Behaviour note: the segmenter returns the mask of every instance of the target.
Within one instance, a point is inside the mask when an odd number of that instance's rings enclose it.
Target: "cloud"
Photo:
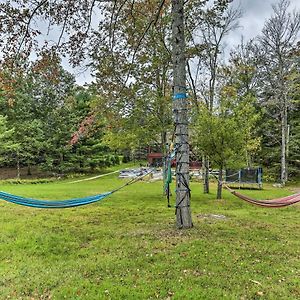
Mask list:
[[[243,37],[246,41],[255,37],[259,35],[263,28],[265,22],[272,16],[273,10],[272,5],[278,3],[278,1],[270,0],[243,0],[239,2],[235,1],[233,5],[240,6],[243,12],[243,15],[239,22],[240,26],[235,31],[230,33],[227,38],[227,44],[232,47],[238,45]],[[290,0],[290,8],[291,12],[294,9],[300,10],[300,0]]]

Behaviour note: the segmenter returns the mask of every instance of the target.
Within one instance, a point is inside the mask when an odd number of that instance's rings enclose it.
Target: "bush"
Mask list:
[[[17,184],[15,185],[22,184],[38,184],[49,183],[53,182],[57,180],[56,178],[44,178],[42,179],[14,179],[2,180],[1,179],[0,184]]]
[[[131,162],[130,161],[130,157],[128,156],[123,156],[122,162],[125,163]]]

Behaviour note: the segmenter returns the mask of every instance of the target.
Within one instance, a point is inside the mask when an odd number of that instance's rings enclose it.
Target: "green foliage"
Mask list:
[[[24,119],[21,123],[15,124],[17,129],[14,134],[14,140],[18,142],[19,146],[16,152],[16,154],[21,162],[26,165],[34,165],[39,158],[40,158],[41,154],[45,147],[45,139],[44,135],[45,133],[43,129],[43,124],[41,120],[37,119],[30,120]]]
[[[262,137],[262,149],[260,155],[262,161],[272,174],[273,179],[280,180],[280,174],[281,166],[280,162],[281,154],[281,124],[279,121],[280,117],[278,111],[278,107],[272,102],[260,108],[262,117],[258,127]],[[288,123],[287,159],[289,169],[288,171],[290,179],[299,177],[300,163],[299,165],[300,160],[299,153],[300,146],[299,123],[300,117],[299,108],[300,110],[299,93],[300,89],[299,82],[299,66],[293,70],[287,79],[286,84],[290,86],[288,97],[290,103]]]
[[[165,2],[161,12],[157,17],[156,26],[148,27],[149,18],[152,14],[156,15],[157,3],[150,1],[142,1],[138,3],[124,3],[124,9],[120,8],[119,14],[113,19],[114,29],[114,39],[118,41],[118,47],[113,46],[112,50],[110,41],[105,38],[111,33],[111,20],[104,19],[97,40],[101,39],[101,47],[92,48],[94,52],[92,66],[95,70],[96,80],[94,87],[103,92],[96,106],[106,118],[108,131],[104,138],[105,143],[111,148],[126,151],[133,151],[141,147],[156,145],[163,151],[166,133],[172,128],[171,93],[170,79],[171,69],[171,57],[169,49],[171,30],[170,3]],[[148,31],[141,41],[139,32],[143,32]]]
[[[42,184],[49,183],[53,182],[57,180],[56,178],[40,178],[36,179],[16,179],[2,180],[1,179],[0,184],[4,185],[9,184],[17,185],[22,184]]]
[[[291,121],[291,130],[290,134],[291,134],[290,138],[289,149],[289,156],[288,158],[290,163],[290,167],[289,171],[291,176],[294,177],[299,177],[300,173],[300,120],[300,115],[298,110],[298,117],[294,116],[296,117]]]
[[[254,153],[260,147],[260,141],[253,133],[257,121],[259,116],[256,112],[253,103],[253,98],[249,95],[242,99],[239,98],[234,87],[230,86],[225,86],[221,95],[220,106],[212,112],[204,105],[201,107],[199,117],[196,124],[194,135],[195,143],[202,154],[209,156],[215,167],[222,169],[225,168],[237,168],[246,164],[249,153]]]
[[[19,146],[19,144],[15,143],[12,139],[12,137],[15,131],[14,128],[8,130],[8,126],[7,117],[0,115],[0,162],[2,162],[6,160],[6,156],[15,151]]]
[[[27,166],[29,175],[31,166],[38,165],[45,170],[60,173],[92,170],[109,166],[118,163],[118,157],[111,153],[110,149],[102,144],[104,132],[104,123],[100,113],[94,118],[91,112],[95,106],[95,92],[86,88],[76,87],[74,83],[74,77],[63,69],[59,58],[53,53],[45,51],[37,61],[30,63],[24,63],[16,73],[8,69],[0,70],[0,108],[6,116],[0,123],[0,134],[2,131],[2,162],[7,166]],[[72,139],[76,133],[77,139]],[[75,147],[69,146],[74,142]],[[4,127],[16,129],[8,130]]]
[[[2,85],[0,88],[4,91],[0,97],[0,107],[7,117],[8,124],[16,129],[12,137],[15,143],[19,145],[6,163],[8,165],[15,165],[16,161],[22,165],[28,166],[42,162],[45,158],[45,155],[51,146],[52,152],[59,150],[58,146],[53,137],[61,132],[60,126],[63,122],[65,127],[69,127],[68,135],[63,137],[60,134],[60,143],[66,144],[72,130],[70,122],[66,122],[66,117],[62,120],[57,117],[62,116],[68,116],[66,101],[73,86],[70,82],[70,75],[61,68],[60,61],[54,56],[45,55],[35,62],[22,65],[19,70],[13,72],[9,69],[5,70],[0,74]]]

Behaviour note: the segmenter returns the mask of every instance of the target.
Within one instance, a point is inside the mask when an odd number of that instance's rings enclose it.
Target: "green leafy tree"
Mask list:
[[[96,75],[95,89],[103,91],[99,100],[99,110],[103,111],[109,123],[109,130],[106,140],[110,146],[116,146],[122,149],[132,150],[154,144],[159,146],[161,152],[165,152],[165,147],[167,140],[167,134],[171,129],[171,85],[170,78],[171,74],[170,29],[170,4],[166,3],[161,9],[160,14],[156,14],[157,10],[157,1],[143,1],[136,3],[126,3],[113,22],[114,40],[104,39],[111,31],[112,25],[109,19],[103,21],[99,35],[93,41],[93,61],[92,65]],[[148,33],[141,39],[140,31]],[[150,22],[154,22],[156,26],[147,27]],[[152,20],[154,14],[156,20]],[[101,39],[101,46],[98,44]],[[116,2],[116,6],[121,4]]]
[[[189,84],[191,88],[191,96],[194,111],[196,115],[199,114],[199,104],[202,100],[209,110],[213,111],[218,104],[218,84],[221,74],[221,63],[224,58],[224,53],[226,37],[233,30],[238,27],[238,20],[241,15],[240,10],[230,6],[230,1],[215,1],[206,5],[205,9],[199,9],[204,1],[191,1],[187,4],[188,10],[187,28],[188,34],[188,47],[187,51],[189,56],[189,60],[187,64]],[[209,193],[209,157],[204,156],[202,159],[203,163],[203,180],[204,193]],[[196,72],[193,71],[196,65]]]
[[[259,140],[253,133],[258,117],[253,104],[253,98],[248,95],[242,99],[238,97],[236,88],[232,86],[225,86],[222,91],[219,107],[214,110],[212,114],[206,105],[201,107],[201,115],[196,124],[194,141],[201,153],[209,156],[214,166],[219,169],[217,198],[221,199],[222,179],[223,171],[227,168],[237,168],[245,164],[250,151],[255,152],[259,147]]]
[[[74,111],[69,103],[74,89],[74,78],[61,67],[60,60],[53,52],[45,52],[36,61],[29,63],[25,62],[13,71],[3,65],[1,85],[2,93],[0,99],[0,105],[3,112],[7,115],[9,124],[16,128],[12,138],[19,146],[12,158],[9,164],[16,164],[19,173],[20,166],[26,165],[30,174],[32,165],[43,163],[46,160],[48,166],[50,166],[49,162],[57,160],[63,156],[67,144],[78,121],[74,116]]]
[[[14,153],[11,153],[10,159],[6,161],[7,166],[12,164],[17,167],[17,177],[20,177],[20,164],[26,164],[30,170],[30,165],[33,161],[33,158],[39,151],[37,144],[39,144],[41,136],[38,134],[35,136],[36,131],[41,132],[36,126],[34,111],[32,110],[33,104],[32,99],[28,93],[28,87],[27,85],[25,68],[28,64],[24,64],[18,71],[13,74],[6,69],[3,69],[1,76],[1,89],[2,91],[0,99],[0,107],[7,117],[8,126],[15,129],[11,137],[14,143],[19,146],[14,147]]]
[[[7,117],[2,115],[0,115],[0,162],[1,164],[6,162],[11,154],[12,153],[13,153],[19,148],[19,144],[15,143],[14,142],[12,138],[14,133],[14,128],[9,129],[8,126]]]

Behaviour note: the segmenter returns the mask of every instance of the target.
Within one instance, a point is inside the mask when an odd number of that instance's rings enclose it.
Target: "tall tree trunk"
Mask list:
[[[284,99],[283,108],[281,114],[281,161],[281,181],[282,185],[285,185],[288,176],[287,173],[287,159],[286,161],[287,155],[287,137],[288,131],[287,112],[287,106],[286,99]]]
[[[59,164],[62,164],[64,160],[64,156],[62,152],[60,152],[59,155]]]
[[[188,127],[188,117],[186,95],[186,74],[185,65],[186,67],[185,50],[184,23],[184,0],[172,0],[172,47],[173,69],[174,101],[173,100],[174,121],[176,126],[175,133],[176,159],[176,224],[178,228],[190,228],[193,226],[192,222],[190,206],[189,170],[189,150]]]
[[[162,131],[164,132],[161,132],[161,151],[163,155],[162,160],[162,165],[163,183],[163,195],[166,195],[165,186],[166,179],[167,161],[166,157],[167,153],[168,150],[166,145],[167,141],[167,135],[166,131]]]
[[[209,193],[209,158],[207,156],[203,156],[203,192],[206,193],[204,194]]]
[[[17,179],[20,179],[20,163],[19,154],[17,154]]]
[[[161,151],[164,156],[165,156],[165,153],[166,155],[168,149],[167,148],[167,133],[166,131],[162,131],[161,134]]]
[[[218,179],[217,195],[217,199],[222,199],[222,190],[223,174],[223,168],[222,166],[219,170]]]
[[[286,144],[286,154],[287,160],[289,156],[289,152],[290,136],[290,125],[287,125],[287,129]]]
[[[31,170],[31,166],[29,162],[27,165],[27,175],[31,176],[32,175]]]
[[[217,54],[215,54],[213,66],[212,64],[211,69],[211,77],[209,83],[209,111],[212,113],[214,105],[215,91],[216,72],[216,64]]]
[[[252,166],[252,160],[251,155],[250,155],[248,150],[246,148],[246,153],[245,158],[246,156],[246,162],[247,168],[251,168]]]

